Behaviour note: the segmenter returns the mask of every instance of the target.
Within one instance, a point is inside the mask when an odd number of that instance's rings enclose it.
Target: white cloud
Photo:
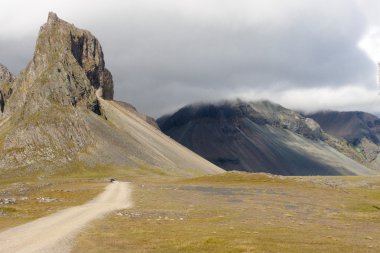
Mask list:
[[[243,92],[237,95],[247,100],[253,100],[268,99],[276,102],[286,107],[297,110],[308,112],[313,112],[319,110],[352,110],[359,111],[357,110],[367,111],[375,113],[380,113],[380,101],[379,88],[372,89],[361,86],[356,86],[347,86],[335,88],[329,87],[312,88],[283,90],[279,91],[267,90],[266,91],[260,90],[252,90],[248,92]]]
[[[365,37],[360,41],[359,45],[368,55],[374,62],[379,63],[380,61],[380,27],[372,26],[374,27],[369,28],[367,33]]]

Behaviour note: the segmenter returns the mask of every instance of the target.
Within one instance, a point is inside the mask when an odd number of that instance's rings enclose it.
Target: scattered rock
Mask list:
[[[41,197],[37,198],[37,199],[39,203],[45,203],[56,202],[60,201],[59,199],[47,197]]]
[[[119,212],[115,215],[122,216],[130,218],[135,218],[140,217],[143,215],[140,213],[136,213],[132,212],[128,213],[124,212]]]
[[[0,199],[0,205],[11,205],[16,204],[16,199],[14,198],[6,198],[4,199]]]
[[[115,214],[118,216],[125,217],[131,219],[136,219],[143,218],[148,221],[173,221],[177,220],[182,222],[185,218],[183,213],[171,212],[159,212],[155,211],[135,212],[122,211]]]

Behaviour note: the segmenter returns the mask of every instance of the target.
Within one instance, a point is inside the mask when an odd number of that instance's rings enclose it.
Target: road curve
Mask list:
[[[125,182],[114,182],[107,186],[104,192],[93,200],[83,205],[65,209],[54,214],[41,218],[29,223],[6,230],[0,234],[0,252],[4,252],[11,253],[15,252],[20,253],[65,253],[70,252],[71,246],[71,242],[84,226],[95,219],[100,217],[114,210],[130,208],[133,205],[131,199],[131,187],[129,183]]]

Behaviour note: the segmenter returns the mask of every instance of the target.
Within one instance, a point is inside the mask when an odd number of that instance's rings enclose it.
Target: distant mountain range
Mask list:
[[[322,111],[315,113],[306,115],[319,123],[323,130],[332,135],[344,139],[358,150],[364,157],[367,162],[373,163],[375,167],[378,163],[374,163],[380,152],[380,119],[376,116],[365,112],[355,111],[349,112],[327,111]]]
[[[370,165],[371,161],[366,154],[359,149],[361,143],[368,142],[377,147],[378,142],[376,128],[379,122],[375,116],[363,113],[363,121],[354,118],[346,121],[347,116],[340,116],[327,113],[321,113],[306,116],[268,101],[250,102],[236,101],[226,101],[215,104],[201,104],[187,106],[172,114],[161,117],[157,121],[162,131],[174,139],[213,163],[227,170],[240,170],[254,172],[265,172],[284,175],[367,175],[377,173]],[[347,125],[347,121],[355,122]]]

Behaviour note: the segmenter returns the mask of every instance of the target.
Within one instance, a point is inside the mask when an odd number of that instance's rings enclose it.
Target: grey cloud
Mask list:
[[[353,83],[368,86],[373,85],[375,66],[357,46],[358,42],[366,29],[364,20],[360,13],[353,12],[346,20],[339,20],[339,17],[314,16],[307,12],[294,18],[290,17],[285,24],[276,24],[272,26],[264,24],[253,24],[249,26],[206,24],[184,19],[178,16],[150,16],[151,23],[143,16],[135,17],[131,23],[126,22],[124,37],[116,37],[112,40],[122,40],[126,51],[113,69],[117,83],[122,83],[121,90],[116,97],[129,100],[148,113],[158,115],[162,111],[156,108],[183,105],[181,104],[207,99],[210,95],[214,98],[222,98],[238,89],[265,89],[272,86],[281,89],[327,86],[338,87]],[[112,55],[112,49],[108,49]]]
[[[239,19],[239,13],[206,18],[198,16],[196,12],[185,15],[170,5],[170,1],[162,1],[167,7],[147,10],[141,6],[135,5],[136,11],[116,4],[113,13],[111,7],[107,7],[108,13],[99,13],[70,21],[83,28],[91,30],[101,41],[105,54],[107,66],[113,74],[116,87],[115,97],[133,104],[143,112],[156,116],[188,103],[230,97],[244,90],[270,90],[281,92],[291,89],[324,87],[337,88],[353,84],[369,87],[374,87],[375,65],[358,47],[358,43],[366,31],[367,27],[366,18],[354,1],[345,0],[325,1],[300,1],[294,0],[292,4],[298,8],[279,10],[280,16],[268,19],[253,18],[252,20]],[[17,69],[22,61],[31,54],[29,45],[24,49],[8,47],[14,43],[10,41],[1,42],[0,47],[1,59],[13,69]],[[267,1],[261,0],[254,3],[272,4],[271,8],[277,8],[276,1]],[[248,8],[254,17],[262,14]],[[246,1],[236,1],[236,5],[250,3]],[[12,54],[18,59],[12,61]]]
[[[36,36],[27,36],[17,39],[3,39],[5,38],[0,39],[0,62],[8,67],[12,73],[16,75],[24,68],[25,68],[27,63],[32,59],[35,43]]]

